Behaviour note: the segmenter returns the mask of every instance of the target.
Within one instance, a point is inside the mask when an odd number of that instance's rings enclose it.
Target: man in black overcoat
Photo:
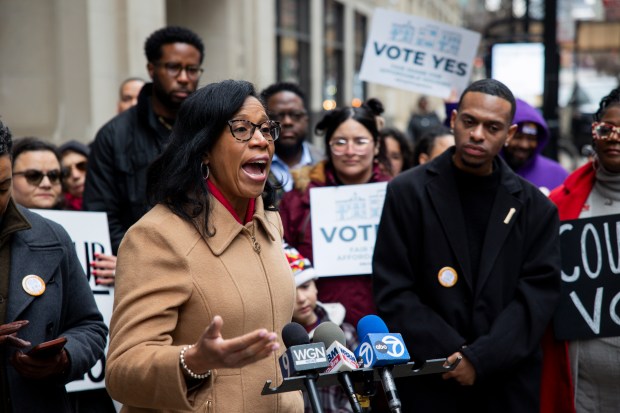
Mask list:
[[[402,333],[414,361],[446,357],[450,363],[462,357],[457,367],[449,373],[396,380],[404,412],[538,412],[541,365],[540,340],[558,301],[560,289],[560,260],[557,211],[555,207],[538,189],[515,174],[498,155],[501,148],[514,134],[517,128],[512,123],[515,107],[514,97],[506,86],[496,80],[486,79],[474,83],[465,90],[451,119],[456,145],[435,160],[401,174],[389,183],[377,238],[373,261],[374,294],[379,314],[392,332]]]

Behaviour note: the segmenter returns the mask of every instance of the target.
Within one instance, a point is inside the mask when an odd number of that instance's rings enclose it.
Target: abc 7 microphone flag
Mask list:
[[[390,333],[386,334],[382,333],[376,334],[370,333],[366,335],[363,341],[356,350],[356,356],[362,359],[364,367],[379,366],[393,364],[397,361],[408,361],[410,357],[401,335],[397,333]]]

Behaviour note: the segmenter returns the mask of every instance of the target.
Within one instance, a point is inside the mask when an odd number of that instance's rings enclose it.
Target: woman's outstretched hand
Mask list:
[[[184,355],[186,363],[189,369],[198,374],[202,374],[209,370],[219,368],[239,368],[263,359],[279,349],[276,333],[267,331],[267,329],[258,329],[247,334],[229,339],[224,339],[221,334],[223,319],[219,316],[215,316],[195,345],[187,350]]]

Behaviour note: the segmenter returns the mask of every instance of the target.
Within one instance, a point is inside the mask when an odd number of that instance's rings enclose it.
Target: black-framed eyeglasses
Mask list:
[[[288,116],[291,120],[295,121],[299,121],[302,119],[307,116],[307,112],[303,111],[288,111],[290,112],[269,113],[269,117],[273,120],[281,122]]]
[[[227,121],[231,133],[236,140],[242,142],[246,142],[250,140],[254,134],[257,127],[265,139],[270,142],[272,142],[278,139],[280,132],[280,123],[276,121],[270,120],[264,122],[260,124],[255,124],[247,120],[237,119]]]
[[[592,133],[593,139],[598,140],[610,140],[613,134],[617,135],[616,136],[616,140],[620,140],[620,126],[616,126],[612,124],[605,122],[596,122],[592,124]]]
[[[65,171],[56,169],[45,172],[39,170],[29,169],[29,170],[18,172],[13,172],[13,175],[23,175],[28,183],[33,186],[39,186],[42,181],[44,177],[48,177],[51,184],[55,184],[59,183],[61,179],[65,177],[66,173]]]
[[[162,63],[156,63],[156,66],[164,67],[168,75],[175,78],[179,76],[184,69],[188,78],[194,80],[199,78],[203,74],[204,69],[198,66],[189,65],[185,66],[179,63],[166,62]]]

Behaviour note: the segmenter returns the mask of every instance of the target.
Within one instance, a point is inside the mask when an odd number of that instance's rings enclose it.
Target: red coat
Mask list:
[[[582,209],[595,183],[595,170],[593,164],[589,162],[578,169],[568,176],[564,183],[555,189],[550,193],[549,198],[557,205],[560,220],[567,220],[578,219]]]
[[[310,202],[309,189],[317,187],[335,186],[339,185],[332,169],[325,160],[313,166],[304,167],[300,170],[292,172],[295,180],[295,188],[284,195],[279,206],[280,213],[284,229],[284,239],[304,256],[313,261],[311,221],[310,216]],[[325,303],[338,302],[343,304],[346,309],[345,321],[355,326],[360,318],[366,315],[376,313],[372,292],[372,283],[371,276],[362,276],[330,277],[317,280],[318,300]],[[369,183],[389,181],[390,177],[381,172],[376,164]]]
[[[541,413],[554,413],[575,412],[574,401],[574,391],[568,354],[568,342],[556,340],[550,327],[543,336],[543,365],[541,385]],[[570,220],[578,218],[595,182],[595,171],[592,163],[588,163],[575,171],[566,179],[564,183],[552,191],[549,197],[557,206],[560,220]]]

